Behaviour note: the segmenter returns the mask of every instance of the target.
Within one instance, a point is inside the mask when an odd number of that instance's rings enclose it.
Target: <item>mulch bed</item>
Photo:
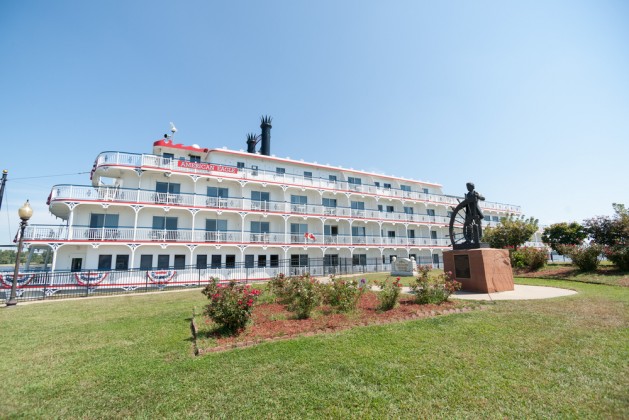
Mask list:
[[[191,325],[194,341],[194,350],[196,355],[212,352],[216,352],[255,345],[264,342],[284,340],[302,336],[311,336],[316,334],[329,333],[359,326],[375,325],[408,320],[469,311],[476,307],[468,303],[456,302],[448,302],[438,305],[431,304],[421,305],[414,303],[412,298],[402,297],[398,306],[390,311],[382,312],[377,311],[378,301],[376,293],[368,292],[361,297],[356,312],[349,314],[335,313],[328,307],[323,307],[313,313],[312,317],[308,319],[296,319],[293,313],[287,311],[284,305],[273,303],[257,304],[252,315],[252,322],[245,330],[236,336],[222,336],[217,333],[209,336],[216,343],[212,347],[204,348],[197,348],[197,334],[201,334],[193,316]],[[206,323],[211,325],[211,320],[204,318]]]

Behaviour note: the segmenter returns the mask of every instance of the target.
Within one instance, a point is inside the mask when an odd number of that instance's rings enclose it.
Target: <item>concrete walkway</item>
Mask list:
[[[496,300],[528,300],[552,298],[573,295],[578,292],[572,290],[553,287],[537,286],[521,285],[515,284],[513,291],[498,292],[489,294],[483,293],[460,291],[454,293],[450,297],[455,299],[484,301],[485,300],[489,301]],[[404,286],[401,293],[412,294],[411,288]],[[380,291],[379,286],[371,286],[371,290],[376,291]]]
[[[513,291],[498,292],[489,294],[485,293],[480,293],[459,291],[450,296],[452,298],[456,299],[475,300],[521,300],[544,299],[566,296],[573,295],[577,293],[576,291],[572,290],[553,287],[522,285],[515,284]]]

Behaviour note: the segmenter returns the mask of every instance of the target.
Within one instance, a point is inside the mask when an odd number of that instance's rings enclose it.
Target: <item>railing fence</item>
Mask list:
[[[343,275],[361,273],[384,272],[391,270],[390,263],[383,263],[382,258],[361,259],[357,261],[351,258],[317,259],[309,258],[306,263],[292,259],[266,262],[263,266],[257,264],[237,263],[217,265],[158,268],[102,271],[88,270],[77,272],[60,272],[40,271],[22,272],[18,275],[17,294],[18,301],[39,300],[158,291],[166,289],[198,287],[208,284],[211,278],[216,278],[220,281],[252,282],[266,281],[281,273],[288,275],[298,275],[308,273],[314,276]],[[8,301],[14,274],[3,271],[0,275],[0,301]],[[417,263],[423,265],[434,265],[429,257],[420,256]]]

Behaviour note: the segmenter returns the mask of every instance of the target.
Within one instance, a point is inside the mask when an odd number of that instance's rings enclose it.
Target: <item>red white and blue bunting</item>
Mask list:
[[[88,272],[86,273],[75,273],[74,275],[77,283],[81,286],[96,286],[103,282],[108,276],[107,272],[100,273],[98,272]]]
[[[160,270],[158,271],[147,271],[148,279],[153,283],[160,285],[166,284],[172,280],[176,274],[176,270]]]
[[[18,274],[17,287],[19,288],[23,287],[27,285],[35,278],[35,274]],[[6,274],[4,275],[0,275],[0,282],[6,287],[11,287],[13,280],[13,275]]]

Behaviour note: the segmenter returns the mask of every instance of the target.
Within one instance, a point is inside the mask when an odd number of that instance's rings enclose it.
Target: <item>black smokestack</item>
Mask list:
[[[260,153],[263,155],[270,156],[271,153],[270,148],[270,142],[271,138],[270,131],[272,127],[271,123],[273,118],[269,116],[261,116],[261,123],[260,127],[262,131],[261,132],[261,146]]]
[[[259,137],[252,133],[247,134],[247,152],[250,153],[256,153],[256,152],[255,148],[259,139],[257,138]]]

